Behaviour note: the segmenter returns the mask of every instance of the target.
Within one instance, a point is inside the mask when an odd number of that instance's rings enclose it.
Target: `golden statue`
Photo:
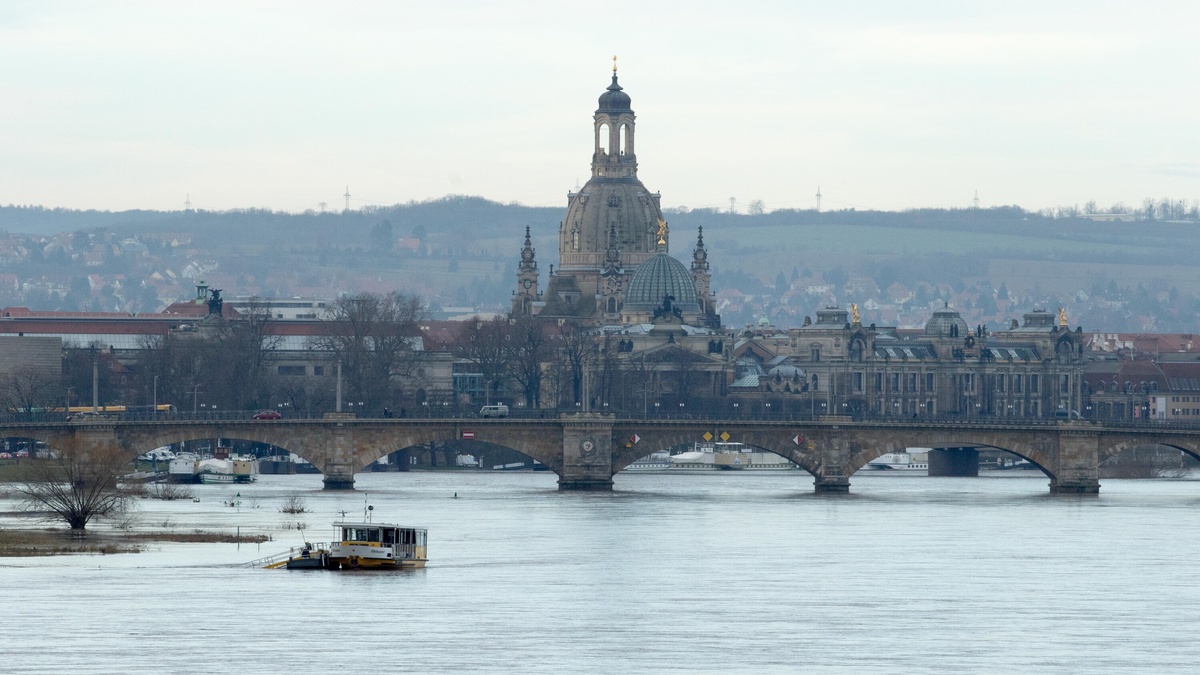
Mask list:
[[[617,71],[617,57],[615,54],[613,57],[613,72],[616,73]]]
[[[861,323],[859,311],[857,303],[852,303],[850,307],[851,307],[852,319],[852,323],[857,324]]]
[[[1059,325],[1063,327],[1068,327],[1067,317],[1066,313],[1065,308],[1060,307],[1058,310]]]
[[[659,245],[665,245],[666,243],[665,238],[669,230],[667,222],[659,217],[658,222],[658,227],[657,234],[658,238],[657,243]]]

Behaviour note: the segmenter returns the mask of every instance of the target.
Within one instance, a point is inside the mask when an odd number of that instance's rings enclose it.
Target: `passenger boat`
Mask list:
[[[329,546],[328,565],[329,569],[350,568],[415,568],[424,567],[427,561],[427,529],[383,523],[338,521],[333,524],[335,528],[335,541]]]
[[[779,455],[734,442],[695,442],[692,450],[670,456],[670,472],[695,472],[729,470],[748,470],[752,471],[773,470],[788,470],[797,468],[796,464]]]
[[[427,561],[427,530],[423,528],[371,522],[370,516],[375,507],[364,504],[363,522],[335,521],[333,540],[330,544],[305,542],[302,547],[249,562],[246,567],[301,569],[395,569],[424,567]]]
[[[928,472],[928,464],[927,457],[922,453],[918,456],[908,452],[886,453],[864,465],[863,469],[873,471],[903,471],[907,472],[916,471]]]

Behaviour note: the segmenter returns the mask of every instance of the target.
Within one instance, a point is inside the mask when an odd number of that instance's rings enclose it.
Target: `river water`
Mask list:
[[[318,475],[264,476],[253,486],[196,486],[197,502],[141,501],[136,528],[262,532],[275,538],[261,545],[162,544],[138,554],[0,559],[0,671],[8,673],[331,673],[348,672],[641,673],[1129,673],[1195,672],[1199,663],[1200,577],[1193,568],[1200,557],[1200,480],[1104,480],[1100,497],[1050,497],[1045,477],[1021,471],[970,479],[857,474],[848,495],[816,495],[807,474],[798,472],[618,475],[612,494],[559,493],[549,473],[433,472],[359,474],[357,493],[323,493]],[[327,541],[336,516],[360,517],[365,491],[378,519],[429,527],[430,561],[425,570],[389,573],[241,569],[228,567],[302,542],[295,523],[306,522],[310,541]],[[288,516],[278,511],[287,494],[301,493],[310,513]]]

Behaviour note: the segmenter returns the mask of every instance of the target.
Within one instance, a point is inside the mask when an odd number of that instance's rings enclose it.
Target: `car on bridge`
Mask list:
[[[479,413],[479,416],[485,418],[504,418],[509,416],[509,407],[505,404],[494,404],[492,405],[486,405],[482,407]]]
[[[264,410],[257,413],[252,416],[252,420],[278,420],[282,418],[282,416],[278,411],[272,410]]]

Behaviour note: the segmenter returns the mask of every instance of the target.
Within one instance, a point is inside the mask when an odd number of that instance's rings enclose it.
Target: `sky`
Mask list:
[[[1145,198],[1200,199],[1200,50],[1195,47],[1200,2],[1078,0],[791,2],[353,2],[73,2],[6,0],[0,4],[0,203],[109,210],[202,208],[341,209],[348,187],[353,209],[464,194],[529,205],[565,207],[567,192],[588,179],[595,103],[610,81],[613,54],[637,118],[638,177],[670,207],[744,209],[754,199],[768,209],[814,208],[819,187],[823,210],[942,208],[1006,205],[1035,209],[1087,203],[1140,205]]]

